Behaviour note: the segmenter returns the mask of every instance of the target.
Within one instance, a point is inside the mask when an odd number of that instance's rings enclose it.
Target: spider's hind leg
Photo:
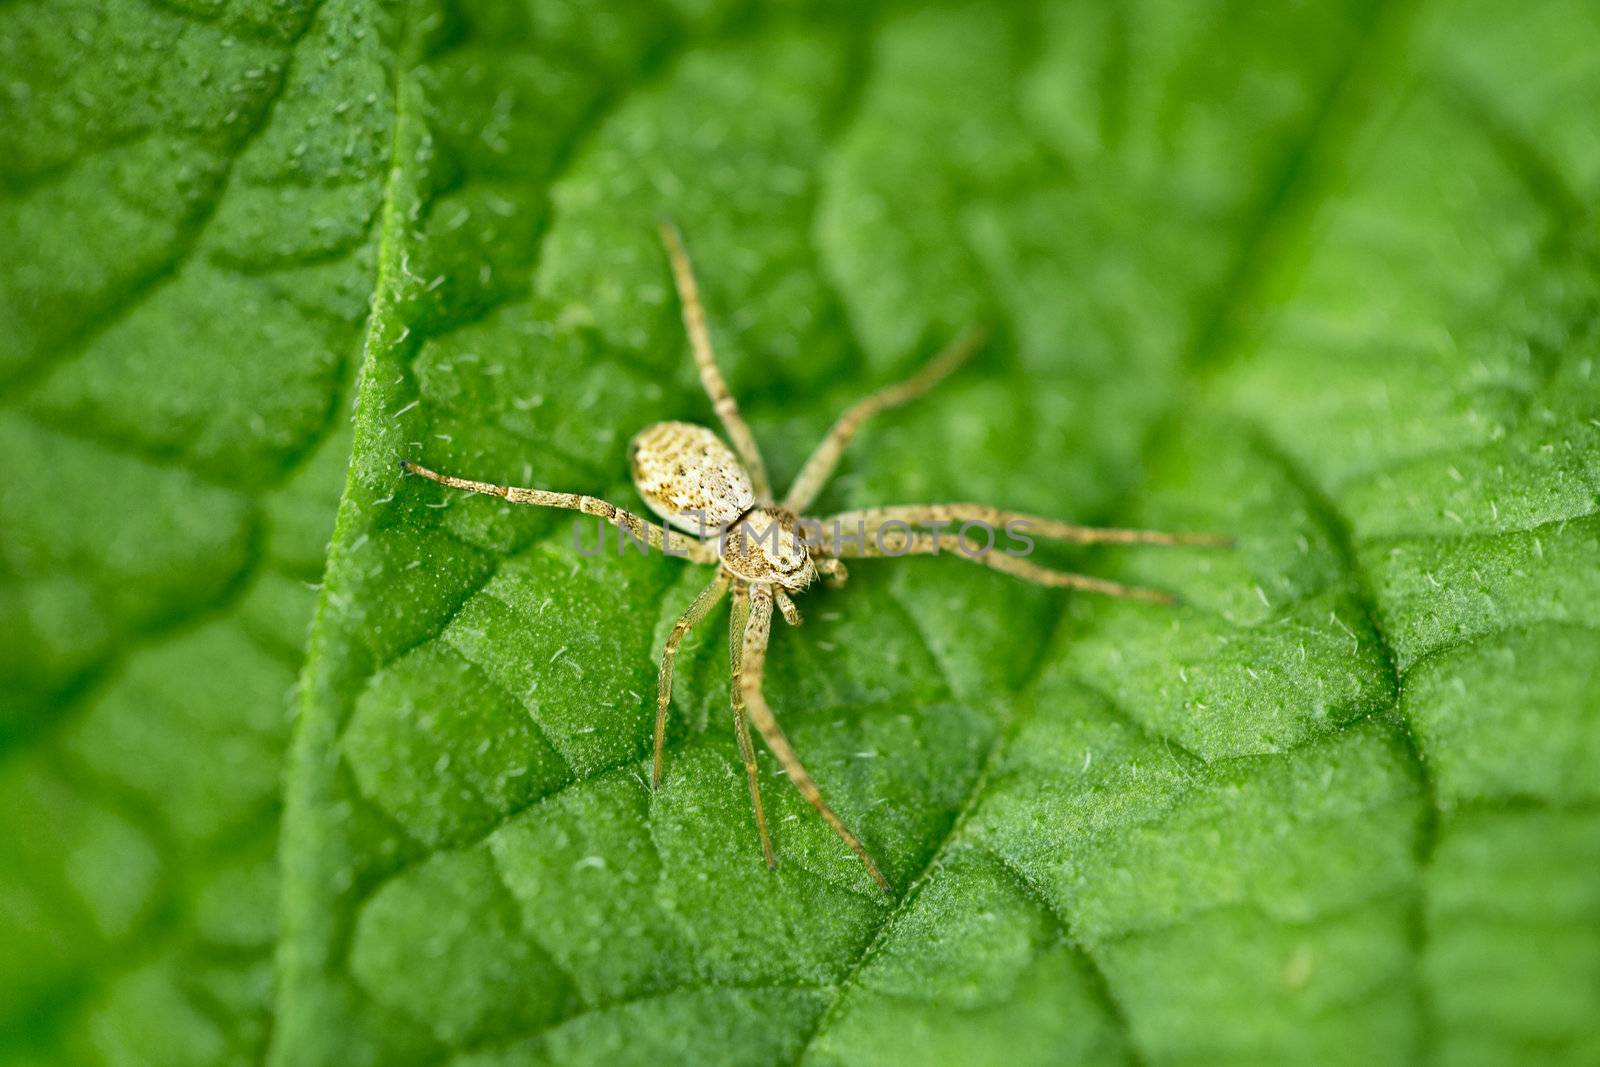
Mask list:
[[[398,461],[403,471],[455,489],[498,497],[512,503],[575,511],[596,517],[624,531],[636,541],[668,554],[697,563],[718,563],[719,559],[715,543],[673,532],[670,528],[656,525],[603,499],[578,494],[497,484],[443,474],[406,459]]]
[[[757,497],[764,500],[772,496],[769,479],[759,448],[715,360],[704,310],[693,268],[679,232],[671,220],[658,220],[658,231],[666,249],[680,301],[683,322],[704,389],[749,475]]]

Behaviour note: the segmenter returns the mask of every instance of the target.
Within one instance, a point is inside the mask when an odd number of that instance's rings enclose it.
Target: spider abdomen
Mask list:
[[[636,488],[651,509],[670,524],[698,536],[711,536],[735,522],[757,504],[750,476],[729,446],[707,427],[677,421],[652,424],[636,434],[629,445],[629,461]]]

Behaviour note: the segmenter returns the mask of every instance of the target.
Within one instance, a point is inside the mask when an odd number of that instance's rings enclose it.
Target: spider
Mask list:
[[[651,788],[661,787],[665,732],[676,656],[683,638],[731,591],[730,654],[733,726],[746,772],[757,832],[767,867],[776,869],[777,861],[767,827],[749,723],[753,722],[793,785],[860,860],[881,890],[892,895],[894,889],[864,845],[827,803],[786,736],[762,691],[774,606],[790,626],[802,622],[792,598],[821,575],[834,587],[846,581],[845,558],[940,554],[939,534],[917,529],[959,522],[1011,529],[1017,524],[1045,538],[1082,544],[1226,545],[1215,535],[1088,527],[972,503],[901,505],[844,512],[821,519],[802,518],[833,472],[848,444],[870,417],[923,395],[961,366],[984,341],[984,331],[970,328],[910,378],[872,394],[844,412],[806,462],[781,503],[774,497],[761,453],[715,361],[695,275],[677,228],[664,220],[659,226],[680,302],[682,318],[701,382],[733,447],[705,427],[684,422],[662,422],[646,427],[631,440],[628,453],[634,483],[643,500],[665,523],[660,528],[610,502],[585,495],[487,483],[441,473],[404,459],[401,469],[447,486],[511,501],[595,515],[655,549],[718,568],[714,577],[676,622],[667,638],[659,668]],[[948,552],[1036,584],[1170,604],[1167,594],[1040,566],[1016,554]],[[683,551],[673,551],[675,526],[687,543]],[[857,532],[853,539],[840,536],[847,527]]]

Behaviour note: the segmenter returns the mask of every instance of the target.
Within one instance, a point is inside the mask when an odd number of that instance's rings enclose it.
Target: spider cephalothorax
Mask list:
[[[791,592],[800,592],[816,578],[817,570],[806,539],[794,514],[775,507],[757,505],[718,538],[723,566],[737,578],[748,582],[771,583]]]
[[[659,671],[652,783],[659,787],[675,656],[683,638],[730,590],[733,598],[730,640],[734,722],[764,856],[769,867],[777,866],[763,811],[756,759],[749,731],[752,720],[796,788],[856,854],[885,893],[892,888],[861,841],[828,806],[787,739],[763,694],[762,680],[774,606],[793,625],[801,621],[789,593],[803,591],[820,573],[836,584],[846,577],[842,558],[938,554],[938,527],[957,523],[980,523],[993,530],[1024,525],[1031,535],[1079,543],[1226,544],[1216,536],[1086,527],[976,504],[943,504],[878,507],[811,519],[806,514],[853,436],[868,417],[921,395],[961,365],[981,343],[981,332],[968,331],[912,378],[879,391],[846,411],[807,461],[784,500],[775,500],[759,449],[715,363],[693,272],[675,228],[661,225],[681,303],[683,318],[701,379],[733,447],[709,429],[685,422],[657,422],[634,436],[628,459],[639,494],[668,526],[659,528],[604,500],[576,494],[501,485],[444,475],[403,459],[402,468],[448,486],[495,495],[514,502],[569,509],[601,517],[641,541],[696,563],[716,565],[715,577],[677,621],[667,639]],[[957,556],[1038,584],[1159,602],[1170,601],[1166,595],[1087,576],[1053,570],[1001,551]]]

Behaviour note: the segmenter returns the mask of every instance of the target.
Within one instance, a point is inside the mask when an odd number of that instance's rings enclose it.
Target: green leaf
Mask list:
[[[1600,786],[1600,387],[1597,358],[1600,20],[1582,0],[1107,4],[442,3],[135,3],[4,10],[0,238],[31,253],[0,265],[0,435],[15,462],[0,491],[0,682],[8,693],[0,768],[0,944],[0,1062],[548,1063],[1591,1062],[1600,1056]],[[820,507],[971,498],[1091,522],[1227,531],[1238,548],[1054,553],[1046,561],[1181,593],[1177,609],[1047,593],[953,559],[859,563],[846,589],[809,592],[805,627],[775,632],[766,693],[826,795],[878,856],[898,892],[889,900],[762,755],[779,871],[763,866],[728,717],[725,609],[713,613],[680,655],[663,789],[648,788],[655,664],[672,622],[711,575],[680,560],[577,551],[590,522],[400,478],[400,457],[480,478],[592,493],[637,508],[623,452],[633,431],[668,417],[715,423],[692,369],[654,220],[678,220],[698,267],[720,359],[782,484],[849,401],[902,376],[968,323],[991,323],[996,340],[952,382],[864,431]],[[284,771],[290,688],[340,481],[344,483]]]
[[[371,279],[392,102],[379,26],[367,5],[333,0],[318,9],[308,4],[14,3],[0,13],[0,243],[0,442],[9,462],[0,490],[0,938],[0,1063],[258,1063],[270,1032],[280,792],[295,683],[351,442],[347,416]]]
[[[651,27],[619,57],[535,23],[414,20],[353,464],[311,659],[291,793],[278,1062],[394,1061],[1015,1062],[1296,1058],[1318,1062],[1588,1055],[1597,904],[1581,874],[1594,860],[1594,568],[1592,259],[1549,189],[1588,187],[1567,71],[1598,28],[1556,5],[1505,55],[1476,46],[1505,27],[1457,5],[1410,19],[1360,6],[1228,15],[1166,4],[1129,11],[1053,5],[1014,18],[976,9],[905,11],[878,18],[754,16],[709,29]],[[570,519],[399,479],[400,456],[494,480],[604,493],[626,502],[624,440],[656,418],[710,418],[692,375],[651,222],[661,212],[680,220],[699,264],[722,358],[779,475],[790,475],[840,407],[974,319],[998,321],[1003,335],[969,374],[863,437],[829,504],[972,497],[1055,513],[1236,533],[1236,553],[1130,551],[1091,562],[1185,594],[1186,608],[1061,600],[948,560],[860,566],[848,590],[814,595],[806,628],[777,635],[768,693],[833,800],[879,855],[901,895],[884,902],[848,853],[766,767],[781,869],[764,871],[727,729],[722,644],[714,615],[681,667],[665,788],[647,788],[651,675],[667,626],[707,578],[678,561],[579,556]],[[526,218],[540,239],[498,290],[505,232]],[[552,107],[532,73],[560,70],[583,109]],[[1522,862],[1501,870],[1488,859],[1514,839]],[[1562,938],[1556,965],[1534,969],[1550,938]],[[1497,973],[1516,987],[1485,1003]]]

